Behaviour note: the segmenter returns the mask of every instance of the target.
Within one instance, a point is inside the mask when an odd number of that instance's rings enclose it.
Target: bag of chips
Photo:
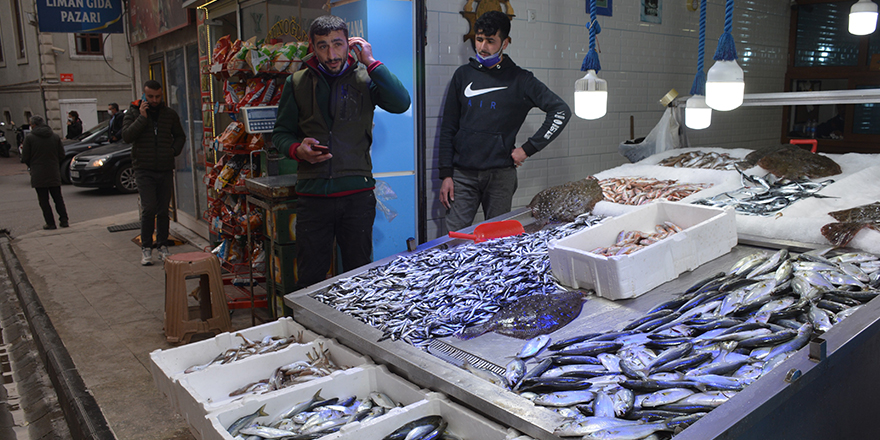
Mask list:
[[[213,50],[211,59],[213,63],[223,64],[229,56],[229,52],[232,46],[229,35],[225,35],[218,40]]]
[[[253,151],[263,149],[265,143],[262,134],[258,133],[254,134],[249,134],[246,143],[246,150]]]
[[[244,98],[246,89],[245,83],[239,82],[231,82],[227,80],[225,83],[224,92],[224,99],[228,108],[231,109],[236,109],[240,101]]]
[[[223,144],[231,146],[240,143],[245,139],[246,133],[244,124],[237,121],[232,121],[227,127],[222,134],[218,137],[218,141]]]

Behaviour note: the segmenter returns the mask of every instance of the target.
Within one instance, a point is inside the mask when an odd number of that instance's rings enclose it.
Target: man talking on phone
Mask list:
[[[285,81],[273,135],[273,145],[298,162],[296,192],[298,196],[296,229],[297,245],[297,288],[303,288],[324,280],[331,266],[334,238],[340,248],[343,270],[348,271],[372,261],[372,232],[376,203],[370,153],[374,110],[376,105],[390,113],[403,113],[410,107],[410,96],[404,86],[388,68],[374,58],[371,45],[363,38],[349,37],[346,23],[339,17],[328,15],[314,19],[309,29],[310,54],[304,58],[305,68],[292,75]]]

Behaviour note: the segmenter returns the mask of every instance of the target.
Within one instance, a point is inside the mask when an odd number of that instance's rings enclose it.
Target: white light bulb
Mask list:
[[[878,14],[878,5],[869,0],[860,0],[852,6],[849,16],[849,24],[848,29],[851,34],[858,35],[867,35],[873,33],[876,29]]]
[[[707,76],[705,102],[710,108],[720,111],[730,111],[740,106],[743,101],[744,90],[743,71],[734,60],[727,61],[723,60],[715,63],[708,71]]]
[[[711,123],[712,109],[706,105],[705,97],[701,95],[694,95],[686,101],[685,116],[685,122],[687,127],[692,129],[699,130],[709,127]]]
[[[575,114],[579,117],[584,119],[593,120],[603,117],[607,111],[607,82],[597,76],[595,70],[588,70],[586,75],[575,82]]]

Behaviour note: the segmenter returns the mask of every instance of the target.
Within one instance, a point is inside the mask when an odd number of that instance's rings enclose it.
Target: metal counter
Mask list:
[[[820,363],[809,359],[809,345],[687,429],[676,435],[677,439],[792,438],[859,438],[859,433],[880,431],[880,419],[868,415],[880,388],[880,380],[873,372],[880,363],[880,302],[872,301],[823,335],[828,357]],[[401,341],[380,340],[382,332],[314,299],[310,295],[339,280],[387,263],[409,252],[403,252],[302,290],[285,295],[284,301],[293,311],[295,320],[319,334],[335,338],[414,383],[446,394],[485,416],[539,439],[559,439],[551,433],[565,421],[553,411],[492,384],[440,358]],[[680,276],[635,299],[616,301],[593,297],[586,301],[578,318],[550,336],[555,340],[592,332],[616,330],[699,281],[721,271],[725,271],[741,258],[762,249],[755,240],[743,240],[731,252]],[[522,346],[524,341],[492,333],[466,341],[446,337],[442,341],[503,367]],[[440,246],[456,246],[464,241],[442,237],[419,246],[414,252],[420,252]],[[491,220],[518,219],[529,229],[534,220],[526,209],[522,209]],[[786,375],[792,369],[801,371],[798,379],[786,383]],[[812,246],[786,243],[791,251],[804,251]]]

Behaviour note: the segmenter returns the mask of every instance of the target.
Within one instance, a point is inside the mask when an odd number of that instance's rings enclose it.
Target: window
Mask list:
[[[102,34],[75,34],[76,45],[76,55],[101,55],[103,52],[103,41]]]
[[[16,47],[18,59],[26,59],[26,51],[23,25],[20,7],[20,2],[17,0],[11,0],[13,8],[14,16],[13,20],[15,27]]]
[[[4,111],[4,117],[6,124],[11,126],[12,122],[12,117],[10,112],[8,111]]]
[[[0,36],[0,66],[5,65],[5,60],[3,50],[2,39],[2,35],[1,35]],[[1,31],[0,34],[1,34],[3,33]]]

